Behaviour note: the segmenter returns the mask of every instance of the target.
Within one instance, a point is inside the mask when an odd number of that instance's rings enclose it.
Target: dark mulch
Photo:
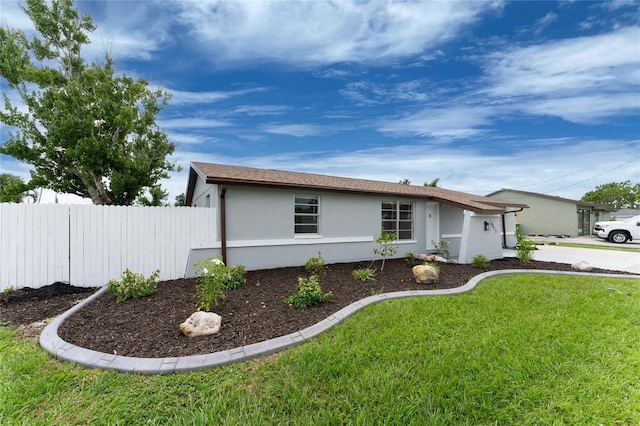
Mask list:
[[[156,296],[116,303],[114,294],[107,293],[72,316],[60,327],[59,334],[64,340],[79,346],[107,353],[140,357],[173,357],[216,352],[266,340],[298,331],[318,322],[351,303],[376,293],[421,289],[451,288],[461,286],[474,276],[487,270],[523,269],[571,270],[571,265],[536,261],[526,265],[514,258],[493,260],[489,268],[481,270],[470,265],[440,264],[441,274],[438,284],[425,286],[414,283],[410,265],[403,259],[387,261],[383,273],[378,270],[375,282],[361,282],[353,279],[352,271],[360,267],[368,267],[369,263],[330,264],[320,280],[323,290],[333,292],[327,303],[309,308],[296,308],[283,303],[283,298],[291,295],[297,286],[298,276],[309,276],[303,267],[283,268],[247,272],[247,285],[240,288],[226,291],[226,297],[214,311],[223,317],[220,334],[193,338],[185,337],[179,330],[179,325],[195,311],[195,282],[194,278],[160,282]],[[96,289],[83,289],[57,283],[39,290],[20,290],[0,295],[0,320],[17,325],[30,323],[59,315]],[[594,272],[619,273],[618,271],[594,270]],[[380,260],[373,265],[379,269]]]

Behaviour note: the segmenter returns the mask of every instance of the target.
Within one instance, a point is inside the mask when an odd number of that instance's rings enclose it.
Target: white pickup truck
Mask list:
[[[619,221],[608,221],[596,222],[594,226],[593,234],[614,243],[624,243],[636,239],[640,240],[640,215]]]

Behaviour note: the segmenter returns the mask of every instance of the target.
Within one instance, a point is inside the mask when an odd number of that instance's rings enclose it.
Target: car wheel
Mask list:
[[[609,236],[609,240],[614,243],[624,243],[628,241],[628,237],[626,233],[622,231],[612,231]]]

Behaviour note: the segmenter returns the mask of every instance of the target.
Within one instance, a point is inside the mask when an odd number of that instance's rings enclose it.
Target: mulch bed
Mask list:
[[[223,317],[221,331],[216,335],[188,338],[180,332],[179,325],[195,311],[195,279],[180,279],[160,282],[157,294],[149,297],[117,303],[113,294],[108,292],[72,316],[60,327],[59,334],[62,339],[79,346],[107,353],[138,357],[174,357],[209,353],[233,348],[266,340],[301,330],[322,320],[351,303],[376,293],[410,290],[452,288],[464,285],[471,277],[488,270],[525,269],[572,270],[569,264],[536,261],[523,265],[518,259],[507,258],[493,261],[487,269],[481,270],[470,265],[454,264],[439,264],[441,269],[438,283],[426,286],[414,283],[411,269],[413,265],[402,259],[386,261],[384,272],[380,272],[380,260],[372,266],[378,268],[375,281],[365,282],[357,281],[351,276],[354,269],[371,266],[368,262],[335,264],[328,265],[320,280],[323,290],[333,292],[327,303],[308,308],[298,308],[284,304],[283,299],[292,294],[297,286],[298,277],[309,275],[303,267],[282,268],[247,272],[247,285],[226,292],[226,297],[214,311]],[[0,295],[0,321],[16,326],[28,324],[57,316],[97,289],[93,288],[79,288],[58,283],[39,289],[22,289]],[[602,273],[620,273],[619,271],[593,270]]]

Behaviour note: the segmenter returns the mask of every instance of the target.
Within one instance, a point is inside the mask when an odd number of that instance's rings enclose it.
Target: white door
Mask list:
[[[438,243],[440,240],[439,215],[439,203],[426,201],[426,249],[427,251],[435,249],[434,243]]]

